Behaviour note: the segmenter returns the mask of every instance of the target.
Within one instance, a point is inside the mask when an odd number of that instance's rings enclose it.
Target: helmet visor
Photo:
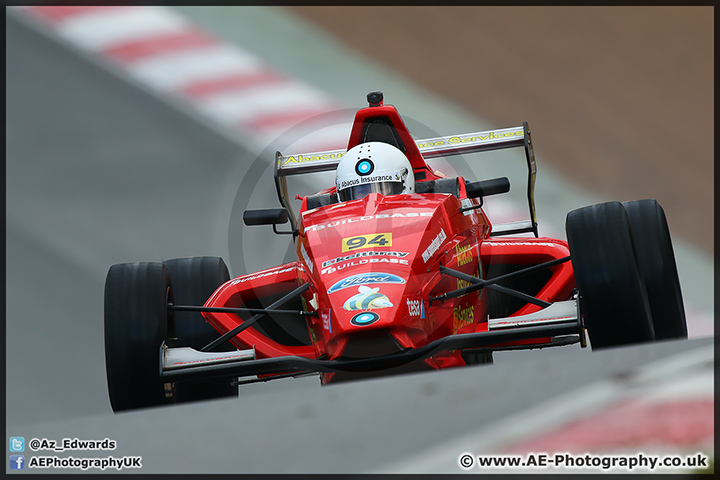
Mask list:
[[[341,201],[348,201],[363,198],[371,193],[378,193],[384,195],[401,194],[404,188],[403,182],[399,181],[397,182],[383,182],[363,184],[357,185],[338,191],[338,199]]]

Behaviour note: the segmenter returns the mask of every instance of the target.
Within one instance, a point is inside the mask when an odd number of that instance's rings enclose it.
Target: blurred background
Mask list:
[[[671,400],[706,419],[712,412],[712,363],[707,354],[713,332],[713,46],[711,7],[116,7],[10,7],[6,22],[7,254],[6,292],[7,436],[113,438],[120,444],[116,455],[144,455],[143,473],[329,472],[408,471],[407,460],[442,451],[444,459],[420,470],[457,471],[457,456],[465,449],[492,452],[543,435],[588,411],[612,411],[612,402],[650,392],[659,403]],[[286,238],[241,225],[242,210],[276,206],[270,162],[277,149],[287,153],[344,146],[354,110],[365,105],[365,93],[381,89],[419,139],[530,123],[538,159],[537,201],[542,233],[563,237],[564,216],[571,209],[600,201],[656,198],[665,208],[673,237],[692,339],[596,353],[574,347],[498,354],[494,365],[320,388],[315,377],[242,387],[239,399],[112,415],[105,386],[102,318],[104,277],[112,263],[160,260],[183,256],[220,255],[236,276],[278,264],[293,254]],[[697,430],[697,419],[661,414],[661,427],[687,432],[685,443],[653,446],[645,439],[618,440],[617,449],[712,449],[712,430]],[[469,162],[446,166],[479,179],[507,166],[480,166]],[[625,383],[663,358],[673,360],[643,384]],[[622,410],[627,422],[640,415]],[[318,182],[299,187],[317,189]]]
[[[294,7],[291,11],[377,63],[499,127],[529,122],[536,142],[536,154],[567,179],[591,191],[621,200],[656,198],[666,210],[673,231],[711,254],[713,246],[713,119],[713,17],[709,8],[699,7],[450,7]]]

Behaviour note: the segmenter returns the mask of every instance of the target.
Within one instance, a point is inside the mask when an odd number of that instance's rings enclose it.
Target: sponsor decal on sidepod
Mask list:
[[[427,249],[422,253],[422,258],[426,264],[432,256],[439,250],[442,243],[447,237],[447,236],[443,229],[441,229],[437,236],[433,239]]]
[[[309,269],[310,273],[313,273],[313,264],[310,259],[305,248],[303,243],[300,243],[300,250],[302,257],[306,264],[308,269]]]
[[[424,308],[424,304],[422,299],[418,299],[414,300],[408,298],[406,301],[409,316],[414,317],[419,317],[423,320],[425,317]]]
[[[271,270],[263,272],[252,274],[247,275],[242,277],[239,277],[232,282],[233,285],[244,282],[261,278],[287,272],[292,271],[297,268],[293,266],[294,267],[283,268],[277,267]]]

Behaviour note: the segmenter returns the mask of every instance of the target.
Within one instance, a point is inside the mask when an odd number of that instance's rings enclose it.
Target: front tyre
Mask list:
[[[107,382],[111,405],[114,412],[163,405],[169,403],[160,374],[160,350],[162,342],[168,337],[168,328],[172,329],[167,307],[172,298],[169,271],[160,263],[125,263],[111,266],[106,279],[104,297],[104,336]]]
[[[663,209],[655,199],[646,199],[622,203],[629,217],[641,277],[645,284],[651,311],[656,340],[687,338],[688,334],[684,307],[674,254],[667,222]]]
[[[229,272],[222,258],[218,257],[189,257],[164,261],[172,279],[174,300],[176,305],[203,306],[216,289],[229,280]],[[204,318],[200,312],[175,311],[177,347],[189,347],[199,350],[221,335]],[[222,378],[215,378],[176,382],[176,399],[179,403],[226,397],[238,397],[238,385],[230,385],[234,378]],[[211,351],[232,351],[237,349],[231,344],[226,342]]]
[[[621,202],[608,202],[571,211],[566,217],[566,229],[575,277],[580,296],[580,306],[593,349],[653,341],[655,337],[650,309],[644,284],[639,269],[627,214]]]

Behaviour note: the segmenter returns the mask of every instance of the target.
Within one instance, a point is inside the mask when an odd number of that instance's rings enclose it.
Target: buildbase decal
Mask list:
[[[325,224],[313,225],[305,226],[304,231],[306,232],[318,230],[326,228],[333,228],[342,225],[385,218],[398,219],[424,217],[432,217],[433,213],[431,212],[410,212],[406,213],[378,214],[340,220]]]
[[[283,268],[276,268],[268,271],[262,272],[258,272],[254,274],[250,274],[245,276],[236,278],[231,284],[236,284],[269,276],[276,275],[282,273],[286,273],[297,269],[293,265],[293,267]]]
[[[333,266],[330,266],[321,270],[321,275],[330,274],[344,269],[362,265],[375,264],[379,263],[401,265],[409,265],[409,261],[405,259],[392,257],[388,258],[384,257],[376,258],[373,257],[369,258],[361,258],[356,260],[352,260],[337,264]]]

